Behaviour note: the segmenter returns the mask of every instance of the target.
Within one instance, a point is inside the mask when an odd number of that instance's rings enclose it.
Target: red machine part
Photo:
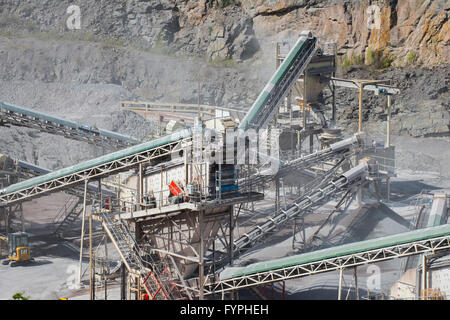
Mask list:
[[[169,186],[169,189],[170,191],[174,196],[183,195],[183,193],[180,187],[173,181],[172,180]]]
[[[104,203],[105,203],[104,208],[107,210],[111,209],[110,208],[110,198],[105,198]]]

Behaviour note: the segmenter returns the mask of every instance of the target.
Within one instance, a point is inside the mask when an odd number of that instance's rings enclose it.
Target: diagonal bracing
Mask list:
[[[280,259],[257,263],[246,267],[235,268],[231,271],[231,275],[221,274],[221,281],[211,281],[205,288],[205,295],[229,291],[274,282],[298,278],[315,274],[353,267],[366,264],[373,263],[420,254],[450,249],[450,225],[436,227],[413,231],[395,235],[348,244]]]

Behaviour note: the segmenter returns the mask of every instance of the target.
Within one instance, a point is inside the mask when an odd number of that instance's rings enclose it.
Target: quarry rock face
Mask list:
[[[450,133],[450,93],[447,88],[450,80],[450,74],[439,66],[428,69],[419,69],[412,67],[404,68],[393,68],[382,73],[371,73],[368,69],[355,68],[346,74],[346,78],[357,79],[367,79],[390,80],[391,84],[399,88],[401,93],[392,97],[391,122],[391,130],[393,134],[417,137],[447,137]],[[377,96],[372,93],[364,92],[363,97],[363,127],[378,134],[385,134],[385,122],[387,118],[387,102],[385,96]],[[338,121],[343,126],[356,128],[358,116],[358,91],[339,88],[336,93],[336,102],[338,106],[337,110]],[[326,99],[327,108],[331,108],[331,98]]]
[[[289,31],[297,33],[308,28],[324,42],[334,42],[338,44],[338,52],[346,55],[350,59],[362,56],[369,64],[376,56],[393,58],[393,64],[404,65],[414,62],[419,62],[425,65],[436,65],[450,62],[450,37],[448,16],[450,8],[450,3],[444,0],[426,1],[407,0],[391,1],[386,0],[374,1],[280,1],[242,0],[242,6],[250,16],[254,17],[255,29],[258,37],[273,35],[274,31],[285,33]]]
[[[174,55],[194,55],[213,60],[217,58],[224,59],[234,59],[238,61],[251,57],[258,49],[252,26],[252,20],[239,8],[232,6],[224,8],[219,7],[212,1],[203,0],[199,1],[174,1],[168,0],[146,1],[88,1],[84,0],[75,3],[80,9],[81,23],[80,28],[75,30],[68,30],[67,21],[71,16],[67,11],[70,5],[75,5],[70,1],[65,0],[31,1],[17,1],[5,0],[2,4],[2,9],[0,23],[5,30],[13,25],[16,29],[21,27],[31,33],[42,32],[51,32],[50,37],[56,37],[55,33],[64,38],[78,38],[89,41],[93,40],[107,43],[133,45],[146,50],[151,49],[155,52]]]
[[[252,57],[259,50],[258,40],[268,37],[290,34],[294,37],[302,30],[309,29],[324,42],[336,42],[340,53],[351,59],[364,57],[368,64],[374,59],[390,58],[394,64],[403,65],[414,62],[432,65],[450,62],[449,42],[450,38],[448,18],[450,3],[444,0],[397,0],[380,0],[376,1],[362,0],[345,1],[325,0],[251,0],[217,1],[208,0],[192,1],[183,0],[127,1],[89,1],[83,0],[76,3],[80,7],[81,19],[81,29],[72,31],[87,38],[95,36],[102,38],[115,37],[126,43],[137,43],[144,48],[175,54],[192,54],[210,59],[234,59],[238,62]],[[75,3],[69,0],[25,1],[3,0],[0,25],[4,31],[14,21],[22,24],[26,29],[34,31],[56,31],[62,33],[70,32],[66,24],[68,17],[67,8]]]

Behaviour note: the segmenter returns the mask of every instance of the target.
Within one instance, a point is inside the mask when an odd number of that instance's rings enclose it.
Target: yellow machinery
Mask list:
[[[445,300],[445,296],[444,295],[440,290],[440,289],[427,288],[421,290],[421,295],[420,299],[425,300]]]
[[[11,233],[7,236],[0,236],[0,247],[3,249],[4,244],[7,244],[8,252],[8,259],[2,261],[2,264],[6,265],[11,262],[11,266],[15,266],[20,263],[25,263],[30,262],[35,260],[31,256],[29,244],[29,234],[24,232],[14,232],[16,233]]]

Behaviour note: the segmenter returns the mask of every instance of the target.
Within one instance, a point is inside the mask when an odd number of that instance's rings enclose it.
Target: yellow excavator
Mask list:
[[[17,266],[17,265],[34,261],[31,257],[31,253],[29,245],[29,234],[24,232],[14,232],[16,233],[11,233],[6,236],[0,235],[0,255],[4,254],[3,253],[3,249],[6,245],[8,259],[3,260],[2,263],[4,265],[10,264],[11,267]]]

